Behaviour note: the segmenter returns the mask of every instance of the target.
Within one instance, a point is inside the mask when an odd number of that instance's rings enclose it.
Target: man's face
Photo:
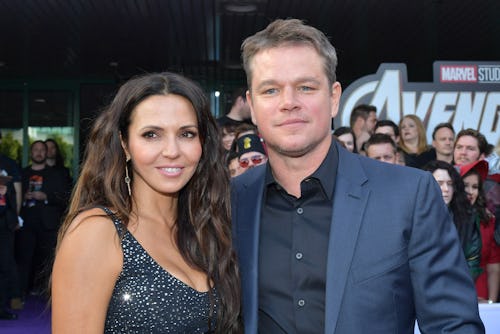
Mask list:
[[[366,152],[367,156],[370,158],[392,164],[397,164],[397,156],[393,146],[388,143],[381,143],[379,144],[373,144],[369,146]]]
[[[244,99],[240,97],[241,101],[241,102],[239,105],[239,110],[240,116],[244,119],[250,119],[251,117],[251,113],[249,105],[246,99]]]
[[[238,156],[230,161],[228,166],[230,174],[231,177],[235,177],[243,173],[245,170],[241,168],[238,160]]]
[[[436,150],[436,152],[447,156],[453,154],[454,134],[452,130],[448,128],[444,127],[436,130],[434,141],[433,139],[432,145]]]
[[[392,140],[396,143],[400,139],[396,137],[394,130],[392,126],[379,126],[375,131],[375,133],[380,133],[385,134],[390,136]]]
[[[255,55],[250,65],[252,70],[251,94],[246,95],[251,108],[253,122],[257,125],[271,155],[274,151],[281,156],[298,157],[314,151],[319,147],[328,147],[331,142],[330,126],[332,117],[336,116],[341,90],[340,83],[335,83],[330,87],[323,66],[323,61],[314,48],[302,45],[286,45],[261,51]]]
[[[471,163],[484,158],[484,154],[481,153],[479,149],[478,140],[474,137],[469,135],[465,135],[460,137],[457,141],[455,145],[454,152],[454,160],[455,164],[460,165]]]
[[[366,120],[365,121],[365,126],[364,124],[365,129],[369,134],[373,134],[375,127],[377,121],[376,112],[370,112]]]
[[[46,161],[47,151],[46,145],[40,142],[36,142],[32,147],[31,150],[31,159],[33,163],[41,164],[45,162]]]

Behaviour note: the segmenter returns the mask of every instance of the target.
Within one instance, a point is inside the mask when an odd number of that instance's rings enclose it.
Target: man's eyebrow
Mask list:
[[[300,77],[302,78],[298,78],[293,82],[296,84],[309,82],[317,84],[321,83],[320,82],[317,78],[313,77]],[[268,79],[261,82],[257,85],[256,89],[260,89],[261,88],[269,85],[273,85],[277,84],[277,80],[272,79]]]

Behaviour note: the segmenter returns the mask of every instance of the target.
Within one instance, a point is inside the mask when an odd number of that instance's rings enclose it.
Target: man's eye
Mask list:
[[[272,88],[264,90],[264,94],[273,94],[277,92],[277,89],[275,88]]]
[[[313,89],[312,87],[306,86],[303,86],[299,87],[299,90],[304,91],[312,91]]]

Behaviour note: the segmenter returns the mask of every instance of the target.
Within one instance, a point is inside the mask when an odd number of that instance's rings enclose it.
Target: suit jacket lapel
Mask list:
[[[252,180],[256,182],[248,182],[242,185],[245,189],[245,195],[240,192],[238,201],[237,218],[238,222],[248,222],[245,224],[238,224],[238,242],[240,269],[243,272],[241,281],[243,298],[244,302],[243,315],[245,319],[245,333],[257,333],[258,317],[258,258],[260,217],[262,202],[262,197],[264,186],[264,178],[265,168],[260,168],[260,176]],[[242,202],[246,199],[249,202]]]
[[[339,149],[339,164],[336,182],[333,206],[333,211],[328,252],[327,268],[325,318],[325,334],[333,334],[335,330],[339,314],[346,283],[351,264],[362,219],[369,195],[369,190],[363,189],[362,185],[367,179],[358,159],[343,149]]]

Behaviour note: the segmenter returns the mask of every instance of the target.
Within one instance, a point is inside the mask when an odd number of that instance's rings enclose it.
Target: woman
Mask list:
[[[333,135],[335,135],[339,141],[343,143],[346,149],[350,151],[350,152],[357,153],[357,151],[355,143],[355,137],[354,133],[350,127],[340,127],[336,129],[335,129],[333,133]]]
[[[400,138],[399,145],[404,153],[405,165],[410,167],[421,168],[427,163],[436,159],[435,151],[430,148],[427,143],[425,129],[422,122],[418,116],[414,115],[406,115],[399,121]]]
[[[474,217],[477,224],[479,224],[482,242],[481,259],[480,265],[483,271],[476,281],[476,286],[479,302],[497,302],[500,289],[500,246],[497,245],[494,239],[495,225],[495,216],[487,209],[483,189],[483,183],[487,176],[488,172],[488,163],[484,160],[480,160],[470,164],[460,166],[460,173],[463,179],[467,196],[474,209]]]
[[[238,272],[231,244],[229,177],[223,161],[223,150],[218,129],[209,109],[207,100],[199,86],[184,77],[170,73],[147,75],[130,80],[121,87],[110,106],[97,119],[90,134],[80,176],[75,187],[68,214],[60,231],[52,279],[52,333],[181,333],[238,333],[240,305]]]
[[[476,279],[481,272],[479,265],[480,261],[480,257],[481,247],[479,231],[476,227],[472,220],[471,211],[471,207],[467,199],[463,183],[459,174],[453,166],[446,162],[438,160],[433,160],[424,166],[423,169],[432,173],[442,192],[444,202],[447,206],[452,217],[457,230],[464,253],[472,278]]]

